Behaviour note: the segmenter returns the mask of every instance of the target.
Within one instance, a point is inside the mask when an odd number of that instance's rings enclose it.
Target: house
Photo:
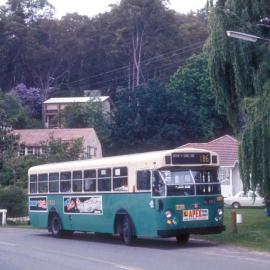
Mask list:
[[[81,154],[82,158],[102,158],[102,150],[100,142],[93,128],[81,128],[79,129],[17,129],[12,131],[14,134],[19,136],[19,146],[20,144],[18,155],[22,156],[27,155],[42,155],[44,150],[44,144],[48,143],[52,139],[61,139],[61,141],[65,143],[69,143],[76,139],[82,139],[83,147],[83,151]]]
[[[42,110],[42,114],[43,126],[46,128],[60,128],[62,127],[61,118],[60,112],[63,111],[66,106],[74,104],[84,104],[88,102],[100,102],[102,107],[102,111],[103,113],[106,117],[110,117],[110,114],[113,108],[113,104],[109,96],[84,96],[82,97],[65,97],[51,98],[43,102]]]
[[[189,143],[179,147],[180,148],[185,148],[190,147],[195,148],[199,148],[213,151],[219,154],[220,167],[219,172],[219,179],[221,183],[221,192],[224,197],[228,197],[234,195],[238,192],[243,190],[242,182],[240,177],[239,164],[238,153],[239,143],[236,139],[229,135],[225,135],[221,137],[211,141],[207,143]]]

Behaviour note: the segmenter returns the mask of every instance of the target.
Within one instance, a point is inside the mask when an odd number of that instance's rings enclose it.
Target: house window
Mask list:
[[[222,167],[219,169],[218,176],[219,180],[222,186],[223,185],[230,185],[230,168],[226,168]]]
[[[27,149],[27,155],[33,155],[33,147],[32,146],[28,146]]]
[[[36,156],[40,156],[41,152],[41,147],[34,147],[34,155]]]
[[[96,148],[91,146],[87,146],[86,158],[91,158],[96,156],[96,151],[97,149]]]
[[[19,155],[21,156],[25,156],[25,147],[26,146],[22,145],[20,147]]]

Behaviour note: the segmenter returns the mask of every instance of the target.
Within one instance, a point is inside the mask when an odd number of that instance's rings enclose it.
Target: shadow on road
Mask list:
[[[205,248],[217,246],[218,244],[213,242],[197,239],[190,239],[186,245],[180,245],[176,242],[175,238],[167,238],[163,239],[159,238],[140,238],[135,240],[132,246],[133,247],[148,248],[168,250],[173,249],[201,248],[203,247]],[[120,237],[115,237],[109,234],[100,234],[90,233],[76,232],[71,236],[63,237],[60,239],[54,239],[61,241],[63,240],[68,241],[87,241],[90,243],[98,243],[114,245],[124,245],[124,244]],[[47,237],[53,237],[49,233],[47,234],[38,234],[38,236]]]

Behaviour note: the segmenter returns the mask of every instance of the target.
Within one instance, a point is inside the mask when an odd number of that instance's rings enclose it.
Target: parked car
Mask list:
[[[253,191],[249,191],[245,193],[246,192],[242,191],[240,192],[239,192],[235,195],[231,197],[224,198],[225,207],[226,206],[230,206],[234,208],[245,207],[265,207],[265,205],[264,198],[262,197],[257,193]]]

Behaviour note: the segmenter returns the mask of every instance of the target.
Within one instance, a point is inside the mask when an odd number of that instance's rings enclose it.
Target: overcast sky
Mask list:
[[[60,17],[68,13],[77,12],[81,15],[87,15],[91,17],[98,14],[98,13],[102,13],[110,10],[109,4],[114,3],[119,3],[120,0],[48,0],[56,9],[56,17]],[[177,11],[182,13],[186,13],[192,10],[196,10],[202,8],[205,4],[207,0],[170,0],[171,4],[171,8]],[[0,4],[4,4],[7,0],[0,0]]]

